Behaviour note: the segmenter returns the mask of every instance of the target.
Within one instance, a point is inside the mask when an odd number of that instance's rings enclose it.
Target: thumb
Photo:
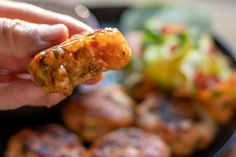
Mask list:
[[[16,57],[24,58],[25,57],[29,57],[43,49],[47,48],[51,46],[59,43],[67,39],[68,37],[68,30],[66,26],[62,24],[49,25],[41,24],[36,24],[23,21],[19,20],[13,20],[4,18],[0,18],[0,55]]]

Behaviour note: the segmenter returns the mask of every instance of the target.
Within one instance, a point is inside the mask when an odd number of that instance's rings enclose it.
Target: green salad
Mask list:
[[[144,72],[158,85],[168,90],[184,88],[188,92],[193,92],[197,88],[202,88],[210,86],[210,84],[216,81],[224,80],[228,78],[230,74],[230,67],[224,56],[221,55],[216,48],[212,39],[208,34],[206,34],[194,29],[198,28],[186,28],[177,33],[170,33],[162,31],[167,27],[179,27],[171,24],[169,25],[164,25],[160,27],[154,31],[150,29],[144,30],[143,50],[142,55],[142,63]]]
[[[217,82],[227,79],[231,73],[231,67],[226,59],[219,51],[214,43],[213,39],[211,36],[211,25],[207,13],[193,7],[158,5],[151,5],[153,6],[136,7],[130,9],[122,16],[121,23],[124,32],[128,34],[135,31],[141,32],[142,34],[141,52],[134,52],[139,59],[135,58],[130,64],[129,68],[134,67],[139,63],[141,68],[139,70],[143,71],[157,86],[169,91],[183,91],[188,95],[195,92],[198,88],[206,88]],[[132,70],[137,70],[137,68]]]

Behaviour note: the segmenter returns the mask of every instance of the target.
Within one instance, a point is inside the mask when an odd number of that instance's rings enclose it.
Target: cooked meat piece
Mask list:
[[[59,92],[67,95],[71,94],[74,87],[88,80],[95,79],[98,74],[108,70],[115,70],[124,67],[128,62],[131,56],[131,51],[125,39],[122,35],[117,29],[113,28],[106,28],[104,29],[95,30],[92,32],[87,32],[75,35],[66,41],[60,44],[41,52],[35,56],[29,65],[28,69],[32,77],[33,82],[40,86],[44,88],[46,92]]]
[[[151,134],[153,133],[148,133],[139,129],[134,128],[131,128],[127,129],[120,129],[107,134],[102,137],[96,141],[92,147],[91,152],[91,157],[170,157],[170,152],[169,148],[161,138],[157,135]]]
[[[121,127],[126,127],[131,125],[133,121],[133,112],[132,108],[134,103],[130,97],[126,95],[122,87],[114,85],[114,86],[101,87],[97,89],[92,90],[85,92],[81,92],[68,103],[65,107],[63,115],[65,123],[70,129],[77,133],[86,141],[91,141],[114,129]]]
[[[124,85],[129,95],[133,98],[138,102],[140,102],[144,100],[147,95],[153,91],[154,91],[155,87],[152,81],[145,76],[145,74],[141,73],[134,73],[130,75],[125,79]]]
[[[199,105],[203,107],[212,118],[219,123],[225,124],[226,123],[233,117],[236,105],[236,88],[235,90],[236,84],[236,74],[232,74],[232,76],[227,80],[218,83],[209,88],[201,90],[198,91],[197,95],[197,99],[199,103]]]
[[[146,100],[139,105],[136,110],[137,116],[136,120],[138,126],[148,131],[150,131],[159,135],[170,145],[173,154],[177,156],[185,156],[189,155],[198,149],[203,149],[207,147],[212,141],[215,135],[215,128],[213,122],[208,119],[204,119],[194,108],[192,104],[188,101],[181,100],[169,102],[163,97],[153,94],[146,98]]]
[[[86,150],[82,147],[78,138],[76,135],[66,130],[63,127],[56,125],[53,124],[49,125],[44,128],[37,130],[28,129],[24,129],[19,132],[10,139],[7,150],[6,155],[6,157],[88,157],[87,154]]]

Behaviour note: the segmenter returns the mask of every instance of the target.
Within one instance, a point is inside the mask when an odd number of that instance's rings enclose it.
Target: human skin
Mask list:
[[[53,12],[25,3],[2,1],[0,4],[0,101],[0,110],[15,109],[26,105],[35,106],[47,106],[49,107],[59,102],[65,98],[64,94],[57,93],[47,94],[39,87],[32,82],[28,76],[27,69],[28,64],[35,54],[45,49],[62,42],[72,35],[84,31],[88,31],[92,30],[89,26],[69,16]],[[102,75],[94,80],[88,81],[89,84],[97,82],[101,79]],[[24,73],[24,78],[20,74]]]

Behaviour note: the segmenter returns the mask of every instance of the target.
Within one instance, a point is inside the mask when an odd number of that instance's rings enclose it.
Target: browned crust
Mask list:
[[[165,98],[161,97],[157,95],[153,94],[146,98],[146,100],[139,105],[136,110],[136,122],[138,126],[146,130],[157,134],[161,136],[171,147],[173,154],[179,156],[184,156],[192,154],[195,150],[202,149],[206,148],[213,140],[216,132],[213,122],[203,118],[196,110],[190,102],[181,100],[180,102],[166,102]]]
[[[159,136],[149,133],[148,133],[136,128],[130,128],[128,129],[120,129],[107,134],[101,138],[96,141],[92,147],[91,152],[91,157],[135,157],[139,156],[146,157],[170,157],[170,152],[169,148],[165,143]]]
[[[43,156],[52,157],[71,157],[73,153],[75,156],[76,154],[80,157],[88,157],[85,149],[81,144],[77,136],[74,134],[66,130],[62,127],[57,125],[52,124],[38,130],[26,129],[24,129],[20,131],[10,139],[7,149],[6,153],[6,157],[39,157]]]
[[[119,86],[111,86],[109,87],[105,87],[97,89],[87,92],[82,92],[77,95],[76,98],[71,100],[65,107],[63,114],[64,120],[66,125],[71,129],[79,134],[84,140],[88,141],[92,141],[98,137],[114,129],[121,127],[126,127],[131,125],[133,121],[133,110],[132,110],[134,102],[133,103],[132,99],[125,94],[123,89]]]

